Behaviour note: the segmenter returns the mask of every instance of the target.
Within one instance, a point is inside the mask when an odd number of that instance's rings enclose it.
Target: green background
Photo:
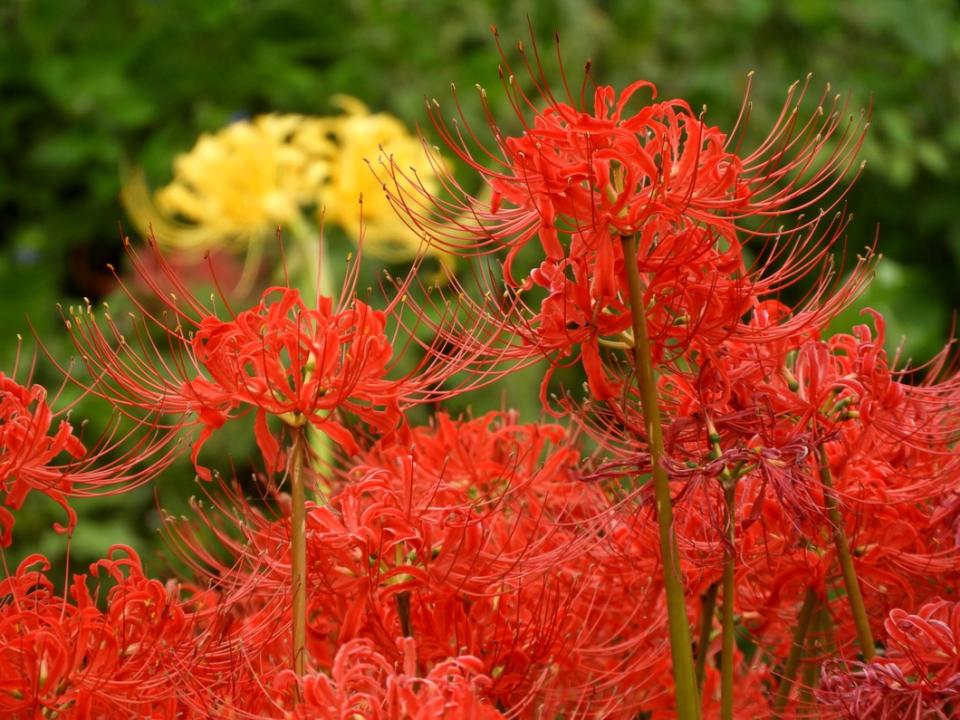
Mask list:
[[[474,83],[486,85],[497,117],[509,118],[502,94],[496,91],[498,54],[488,25],[496,23],[509,53],[514,40],[526,38],[528,18],[552,69],[554,30],[559,32],[570,79],[578,84],[583,59],[592,58],[595,79],[621,87],[639,77],[657,82],[663,97],[682,96],[694,107],[708,106],[708,120],[728,128],[736,116],[749,71],[755,71],[751,132],[760,138],[778,113],[788,85],[812,71],[814,90],[829,80],[837,91],[851,94],[854,108],[873,103],[873,126],[863,151],[868,167],[849,197],[851,254],[878,238],[885,260],[863,301],[887,314],[891,345],[907,335],[905,354],[919,361],[932,355],[947,339],[954,310],[959,304],[960,221],[956,210],[960,178],[960,10],[951,0],[844,2],[816,0],[776,3],[748,0],[586,2],[582,0],[520,3],[506,11],[499,2],[408,1],[295,2],[284,0],[0,0],[0,369],[12,371],[17,332],[29,336],[26,314],[52,355],[70,356],[54,304],[109,297],[116,287],[104,264],[122,261],[119,226],[126,222],[118,198],[121,163],[143,164],[154,186],[169,179],[172,156],[189,149],[201,131],[214,131],[234,119],[264,112],[333,113],[329,97],[345,92],[414,126],[427,123],[422,100],[437,97],[452,115],[448,84],[458,84],[467,117],[480,118]],[[83,516],[72,550],[75,564],[89,561],[114,541],[135,544],[148,559],[157,556],[153,489],[145,488],[125,496],[78,503]],[[62,558],[65,542],[48,530],[55,512],[42,498],[33,498],[19,515],[11,561],[31,550]],[[193,475],[185,464],[158,490],[165,504],[179,512]],[[498,396],[535,413],[530,375],[507,382]],[[845,329],[858,318],[854,309],[837,323]],[[40,364],[37,380],[53,377]]]

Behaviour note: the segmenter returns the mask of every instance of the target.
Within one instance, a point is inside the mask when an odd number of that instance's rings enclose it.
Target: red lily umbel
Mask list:
[[[475,318],[462,333],[455,327],[444,330],[453,345],[475,345],[478,326],[494,357],[519,362],[548,357],[556,367],[571,357],[583,364],[592,398],[606,400],[621,392],[623,372],[606,367],[607,350],[629,350],[636,341],[632,334],[625,238],[637,241],[629,263],[637,264],[651,351],[656,362],[680,358],[695,345],[702,351],[729,338],[763,343],[801,331],[804,324],[820,326],[860,292],[870,274],[872,251],[868,250],[841,287],[829,255],[844,236],[849,219],[833,211],[846,193],[870,113],[848,118],[845,102],[825,91],[802,121],[809,81],[792,87],[773,129],[751,154],[739,151],[750,105],[748,101],[730,134],[708,124],[682,100],[659,101],[653,83],[638,80],[618,94],[609,86],[596,87],[591,106],[586,101],[587,75],[579,99],[573,97],[564,78],[565,102],[549,88],[535,48],[533,64],[523,55],[535,93],[525,93],[504,55],[500,77],[523,132],[509,136],[487,115],[495,146],[487,149],[469,125],[446,126],[434,104],[427,104],[434,124],[446,144],[487,183],[490,198],[466,193],[441,162],[435,169],[446,179],[443,195],[433,194],[401,167],[390,168],[389,191],[396,209],[412,226],[453,253],[469,255],[506,251],[502,279],[491,277],[488,295],[469,309]],[[743,321],[764,302],[812,276],[818,278],[790,318],[760,334]],[[522,249],[537,243],[543,256],[519,278],[515,267]],[[632,110],[639,93],[650,93],[651,101]],[[747,262],[744,251],[748,244],[756,259]]]
[[[89,377],[60,368],[86,391],[104,399],[141,424],[166,430],[200,427],[191,454],[199,477],[210,480],[210,470],[201,463],[200,452],[210,436],[227,422],[252,411],[255,415],[255,434],[266,470],[281,471],[290,461],[270,417],[294,433],[308,423],[324,433],[351,455],[359,450],[353,431],[344,424],[348,414],[376,434],[390,433],[402,425],[402,410],[415,403],[438,400],[453,392],[442,385],[468,361],[447,352],[442,363],[430,357],[400,377],[394,377],[399,358],[392,333],[417,323],[407,317],[404,295],[415,275],[397,283],[398,295],[380,311],[354,297],[356,265],[351,266],[338,302],[319,295],[309,307],[297,289],[285,286],[268,288],[252,308],[234,313],[224,298],[225,317],[196,298],[149,240],[150,267],[134,247],[127,245],[135,269],[164,311],[152,312],[130,292],[143,314],[125,331],[105,308],[102,324],[92,308],[72,312],[66,323]],[[403,318],[393,331],[388,328],[389,317]]]
[[[147,425],[146,432],[132,432],[124,429],[115,416],[95,441],[84,443],[78,433],[84,426],[75,426],[69,419],[71,409],[76,403],[61,402],[62,393],[58,390],[50,402],[47,389],[36,383],[22,384],[0,372],[0,502],[0,547],[10,546],[15,521],[14,512],[20,510],[31,490],[45,495],[61,506],[67,516],[67,524],[55,523],[54,528],[61,533],[72,533],[77,520],[76,513],[69,503],[70,496],[85,496],[148,482],[167,468],[175,457],[175,435]]]

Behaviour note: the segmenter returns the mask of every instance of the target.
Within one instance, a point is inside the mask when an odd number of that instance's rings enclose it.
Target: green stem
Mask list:
[[[695,662],[695,674],[697,682],[698,691],[702,693],[705,666],[710,642],[719,584],[715,582],[709,586],[705,593],[701,597],[701,619]]]
[[[412,624],[410,615],[411,607],[410,591],[404,591],[396,594],[396,601],[403,637],[408,638],[413,636]]]
[[[688,619],[679,555],[673,522],[672,503],[668,476],[662,464],[664,449],[655,375],[645,316],[642,290],[637,261],[637,239],[635,235],[622,237],[634,339],[634,362],[651,459],[656,511],[659,529],[674,679],[678,720],[700,720],[700,705],[694,669]]]
[[[729,476],[723,479],[725,506],[725,542],[723,576],[721,680],[721,720],[733,720],[735,628],[734,624],[735,584],[735,500],[736,480]]]
[[[807,635],[813,613],[817,603],[817,596],[812,587],[807,589],[804,600],[798,615],[789,653],[782,672],[782,676],[774,703],[774,709],[777,717],[779,718],[789,698],[807,639]]]
[[[854,621],[863,659],[868,662],[875,656],[875,646],[858,579],[849,546],[837,497],[833,486],[827,453],[822,444],[819,451],[820,471],[820,478],[824,488],[824,497],[836,549],[851,611]]]
[[[292,604],[292,638],[293,668],[297,676],[304,675],[306,668],[306,554],[305,491],[303,467],[304,439],[302,429],[295,429],[291,452],[292,457],[291,480],[291,582]]]
[[[813,612],[812,624],[813,634],[808,634],[805,653],[806,659],[802,677],[802,684],[798,696],[799,717],[815,717],[816,713],[813,701],[813,694],[819,675],[819,658],[835,654],[835,650],[827,647],[831,644],[828,638],[831,628],[831,619],[829,609],[825,604],[817,603]]]
[[[797,704],[797,718],[816,717],[810,712],[813,705],[813,691],[816,685],[819,668],[819,663],[812,660],[805,661],[801,679],[801,686],[798,693]]]
[[[300,262],[290,269],[294,286],[300,291],[301,297],[308,308],[315,308],[318,295],[333,298],[333,292],[329,258],[325,255],[321,256],[325,249],[317,230],[303,216],[299,216],[289,224],[295,247],[294,257]],[[323,431],[309,424],[306,429],[306,437],[314,459],[313,468],[321,473],[327,473],[332,465],[334,454],[331,441]],[[326,499],[318,496],[321,501]]]

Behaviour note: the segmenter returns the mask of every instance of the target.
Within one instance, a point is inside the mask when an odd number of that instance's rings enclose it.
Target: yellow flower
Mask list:
[[[372,114],[360,100],[340,95],[333,100],[345,113],[333,118],[271,114],[233,123],[216,133],[201,135],[192,150],[175,158],[173,180],[152,195],[141,171],[131,172],[120,195],[138,231],[146,233],[151,226],[159,244],[181,252],[201,253],[211,249],[247,251],[247,271],[252,271],[259,262],[264,238],[273,236],[278,225],[293,231],[295,237],[308,231],[303,212],[310,207],[324,210],[321,220],[339,225],[357,241],[363,232],[365,254],[393,263],[404,263],[423,253],[436,256],[443,269],[452,270],[455,257],[427,243],[397,216],[369,164],[389,157],[404,173],[412,169],[428,191],[435,194],[439,185],[434,168],[419,139],[412,135],[397,118],[383,113]]]
[[[193,149],[174,160],[174,180],[151,197],[141,173],[134,173],[123,189],[122,198],[133,220],[142,232],[152,224],[160,244],[182,251],[204,251],[215,247],[241,249],[275,232],[277,226],[295,222],[300,218],[302,208],[316,203],[322,186],[327,181],[330,159],[336,147],[329,140],[324,119],[297,115],[275,115],[271,114],[233,123],[217,133],[201,135]]]
[[[385,113],[372,114],[362,102],[352,97],[340,95],[332,99],[346,114],[330,120],[330,129],[338,146],[328,168],[329,178],[322,190],[321,197],[325,220],[339,224],[355,239],[359,238],[362,224],[364,253],[396,264],[413,259],[420,252],[435,255],[443,266],[452,267],[455,258],[436,247],[425,244],[422,237],[399,218],[385,195],[381,182],[368,165],[390,157],[405,173],[411,168],[430,193],[439,190],[436,172],[420,140],[409,132],[397,118]],[[362,195],[363,202],[361,219],[358,202]],[[435,157],[432,162],[443,162]]]

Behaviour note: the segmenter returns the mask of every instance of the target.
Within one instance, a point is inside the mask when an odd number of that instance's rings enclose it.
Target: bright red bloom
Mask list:
[[[895,369],[883,350],[883,318],[871,311],[876,330],[864,325],[821,341],[815,333],[767,344],[726,343],[699,358],[701,366],[661,377],[668,466],[678,500],[674,510],[689,574],[702,576],[701,586],[718,580],[727,545],[719,536],[725,519],[719,479],[722,473],[737,470],[735,541],[737,604],[742,626],[755,634],[755,641],[773,655],[786,656],[801,599],[808,588],[814,590],[830,613],[835,644],[844,650],[854,643],[855,630],[845,594],[836,592],[841,582],[820,470],[819,449],[825,449],[855,568],[875,633],[892,605],[912,609],[938,595],[957,592],[960,579],[960,547],[956,542],[950,507],[957,473],[956,374],[941,376],[946,361],[940,357],[925,379]],[[611,414],[592,426],[606,446],[642,472],[648,459],[630,445],[631,428],[642,431],[638,415],[615,416]],[[770,320],[777,323],[777,310],[769,306]]]
[[[867,115],[845,124],[845,108],[836,96],[828,106],[829,86],[806,121],[799,114],[809,83],[791,86],[780,116],[767,138],[749,155],[738,154],[740,124],[729,134],[705,123],[684,100],[657,101],[657,87],[642,79],[631,84],[618,95],[611,86],[597,86],[590,106],[583,97],[558,100],[541,73],[530,72],[537,93],[528,97],[520,88],[502,52],[504,88],[523,128],[522,135],[509,136],[498,127],[487,112],[496,148],[482,147],[476,133],[449,129],[436,106],[428,103],[428,112],[446,144],[488,182],[493,198],[487,203],[464,193],[452,177],[447,176],[446,189],[456,197],[452,202],[428,196],[424,187],[395,167],[397,194],[392,198],[403,214],[441,243],[449,237],[452,250],[489,252],[508,246],[508,284],[514,284],[509,269],[521,246],[538,237],[547,260],[556,261],[569,255],[562,238],[574,232],[589,238],[591,246],[618,242],[621,237],[639,233],[641,262],[665,242],[687,237],[691,227],[708,228],[708,238],[682,248],[676,257],[662,257],[660,265],[694,261],[700,252],[734,239],[738,234],[775,238],[783,231],[763,227],[746,230],[740,223],[744,218],[777,216],[779,225],[785,217],[822,203],[852,166],[864,136]],[[651,102],[632,111],[628,108],[638,91],[650,91]],[[438,208],[446,222],[438,224],[425,210]],[[817,218],[797,220],[796,228],[806,227]],[[481,100],[486,108],[486,92],[481,90]]]
[[[105,311],[102,325],[91,308],[71,313],[66,323],[91,378],[87,380],[61,366],[62,371],[89,392],[104,399],[143,426],[165,433],[200,427],[192,455],[198,475],[209,480],[211,471],[200,464],[199,451],[216,429],[247,412],[255,413],[255,434],[266,468],[273,473],[285,467],[285,456],[275,430],[267,421],[271,416],[290,429],[309,424],[326,433],[350,455],[359,450],[353,434],[343,423],[345,413],[354,416],[377,434],[387,434],[402,423],[402,409],[416,403],[440,399],[453,391],[441,388],[443,381],[461,370],[470,358],[428,353],[427,359],[399,377],[390,377],[400,359],[387,332],[387,318],[392,314],[404,329],[414,333],[417,320],[401,319],[405,283],[398,283],[398,297],[378,311],[353,297],[354,269],[349,273],[338,304],[322,295],[309,307],[294,288],[276,287],[265,290],[256,306],[234,314],[225,301],[230,318],[221,318],[214,309],[197,300],[151,243],[151,253],[157,267],[148,267],[132,248],[130,254],[138,273],[166,311],[153,314],[142,304],[143,319],[134,317],[134,338]]]
[[[955,716],[960,700],[960,603],[937,601],[923,606],[914,615],[898,608],[891,611],[884,625],[887,636],[885,656],[867,664],[857,664],[852,670],[837,666],[825,668],[822,689],[817,692],[818,700],[840,718],[890,720],[908,717],[922,718],[926,720],[946,720]]]
[[[201,592],[193,596],[177,587],[144,577],[139,557],[129,547],[114,546],[105,558],[90,565],[92,575],[102,570],[109,574],[113,585],[102,600],[106,609],[100,610],[86,575],[75,575],[67,598],[56,597],[46,573],[50,565],[39,554],[28,557],[11,577],[0,581],[0,711],[5,717],[20,718],[52,716],[70,718],[107,717],[181,717],[183,708],[178,699],[180,688],[173,677],[193,664],[202,651],[198,621],[210,610],[211,597]]]
[[[139,354],[122,339],[118,349],[113,348],[89,313],[73,321],[71,330],[96,382],[89,389],[117,405],[145,409],[152,414],[182,414],[181,426],[198,424],[203,427],[191,454],[199,476],[210,480],[210,471],[199,464],[199,452],[212,433],[230,419],[253,409],[256,414],[255,433],[266,467],[271,473],[285,466],[279,443],[267,425],[267,416],[273,415],[292,428],[309,423],[325,432],[352,455],[358,448],[350,432],[337,420],[336,411],[349,411],[382,433],[396,427],[401,420],[399,401],[402,384],[385,378],[393,352],[385,331],[385,315],[357,301],[337,310],[329,298],[321,297],[315,309],[308,309],[295,288],[270,288],[264,292],[258,305],[226,322],[210,312],[195,320],[183,314],[179,320],[189,320],[196,328],[188,337],[180,327],[161,327],[169,334],[172,349],[177,355],[174,365],[167,365],[152,346],[143,346]]]
[[[69,469],[52,465],[53,461],[63,454],[71,458],[80,458],[86,453],[85,447],[75,435],[72,427],[68,421],[61,419],[51,434],[55,416],[46,401],[46,390],[38,384],[26,388],[0,372],[0,493],[6,506],[18,510],[31,490],[42,492],[55,501],[66,511],[68,518],[67,527],[56,525],[58,532],[72,529],[76,522],[76,514],[68,504],[66,497],[73,488]],[[0,506],[0,545],[10,545],[14,518],[10,511]]]
[[[119,486],[135,486],[151,479],[168,467],[175,454],[175,435],[155,425],[132,432],[124,430],[115,416],[101,435],[91,442],[81,442],[67,417],[71,406],[57,407],[59,395],[49,403],[47,390],[38,384],[22,385],[0,372],[0,498],[6,507],[0,507],[0,546],[9,546],[15,516],[8,508],[18,511],[32,490],[46,495],[62,507],[67,516],[67,524],[54,523],[56,532],[71,532],[76,522],[76,514],[68,502],[68,497],[94,495]]]
[[[588,76],[578,101],[564,84],[565,102],[549,88],[537,63],[524,59],[537,92],[528,96],[520,89],[504,56],[502,77],[523,132],[509,137],[487,114],[496,147],[484,148],[473,130],[450,130],[433,105],[427,108],[445,143],[489,185],[493,199],[470,196],[448,175],[445,189],[453,198],[436,197],[401,168],[393,168],[393,203],[411,224],[454,253],[488,253],[506,250],[503,272],[508,293],[503,300],[495,278],[487,300],[474,307],[478,324],[510,330],[501,334],[490,330],[492,357],[550,357],[555,366],[571,356],[582,361],[593,399],[609,400],[621,392],[623,371],[604,359],[603,347],[629,351],[633,343],[623,248],[624,239],[636,238],[646,320],[655,362],[674,360],[696,345],[701,353],[729,338],[762,343],[797,330],[803,322],[818,324],[845,304],[864,284],[869,258],[863,258],[845,286],[834,289],[827,255],[846,229],[846,219],[828,214],[846,191],[834,192],[854,163],[865,133],[867,114],[844,124],[845,107],[838,97],[825,107],[827,92],[806,121],[800,112],[808,86],[793,86],[774,128],[753,153],[739,154],[739,127],[729,134],[704,122],[684,100],[657,101],[656,87],[646,81],[635,81],[618,95],[609,85],[595,88],[592,104],[584,97]],[[786,326],[768,331],[763,339],[750,333],[743,318],[799,279],[820,272],[814,289]],[[538,240],[545,258],[523,278],[515,278],[514,265],[522,248]],[[758,239],[754,262],[745,261],[744,245]],[[453,344],[473,343],[449,328],[445,332]],[[638,93],[650,91],[650,103],[633,107]]]
[[[365,640],[352,640],[340,646],[329,676],[320,673],[308,675],[301,679],[303,701],[297,704],[292,717],[304,720],[339,720],[345,717],[361,716],[373,720],[431,720],[435,718],[463,718],[467,720],[495,720],[505,718],[484,695],[492,680],[482,672],[482,663],[478,658],[467,656],[452,657],[437,665],[424,676],[419,675],[415,641],[409,638],[396,641],[403,661],[398,666],[377,652],[373,644]]]
[[[407,632],[416,642],[419,675],[427,676],[451,657],[471,654],[488,680],[483,697],[519,714],[540,708],[548,715],[580,714],[589,717],[630,717],[651,702],[664,702],[661,678],[663,609],[654,579],[657,560],[648,551],[656,532],[648,517],[636,517],[629,525],[612,516],[607,499],[597,485],[584,484],[578,476],[579,453],[563,444],[565,433],[555,425],[518,425],[512,414],[493,414],[459,423],[441,415],[434,427],[411,429],[408,438],[377,442],[325,506],[307,505],[308,669],[333,671],[343,647],[363,638],[388,663],[404,662],[396,641]],[[289,522],[285,517],[274,520],[232,496],[229,502],[216,501],[220,512],[200,515],[195,523],[170,524],[171,538],[196,571],[216,582],[252,637],[259,628],[284,627],[289,621]],[[205,550],[204,538],[212,528],[218,551]],[[285,657],[285,648],[275,644],[271,656]],[[236,559],[221,560],[223,547]],[[234,537],[238,526],[245,538]]]
[[[235,409],[255,408],[257,441],[268,468],[275,472],[284,466],[279,444],[267,426],[267,415],[273,415],[294,428],[308,422],[327,434],[352,455],[359,449],[351,433],[336,419],[335,410],[347,410],[381,432],[394,428],[400,420],[397,384],[385,378],[394,349],[385,334],[385,316],[358,301],[336,312],[330,298],[320,297],[316,309],[307,309],[295,288],[271,288],[264,292],[258,305],[228,322],[212,316],[202,318],[191,342],[192,357],[208,375],[187,381],[181,390],[182,396],[196,398],[203,431],[194,446],[193,458],[196,465],[200,448],[213,431],[223,425]],[[198,466],[199,475],[209,480],[209,471]]]
[[[502,212],[511,219],[510,235],[504,237],[511,248],[506,260],[508,273],[515,255],[527,240],[537,235],[548,260],[558,261],[566,255],[557,230],[558,221],[590,238],[593,244],[614,243],[622,236],[642,233],[645,251],[664,239],[686,234],[692,220],[712,222],[718,235],[732,236],[733,225],[718,214],[744,205],[746,188],[740,180],[740,159],[725,150],[726,137],[718,128],[705,125],[682,100],[654,103],[631,115],[626,112],[627,103],[638,90],[649,90],[656,99],[656,86],[646,81],[633,82],[617,97],[612,86],[599,87],[595,92],[592,113],[555,100],[534,115],[533,122],[520,137],[496,137],[504,158],[504,170],[491,172],[471,161],[472,165],[488,176],[493,192],[490,213],[495,216]],[[472,160],[460,152],[461,159]]]

